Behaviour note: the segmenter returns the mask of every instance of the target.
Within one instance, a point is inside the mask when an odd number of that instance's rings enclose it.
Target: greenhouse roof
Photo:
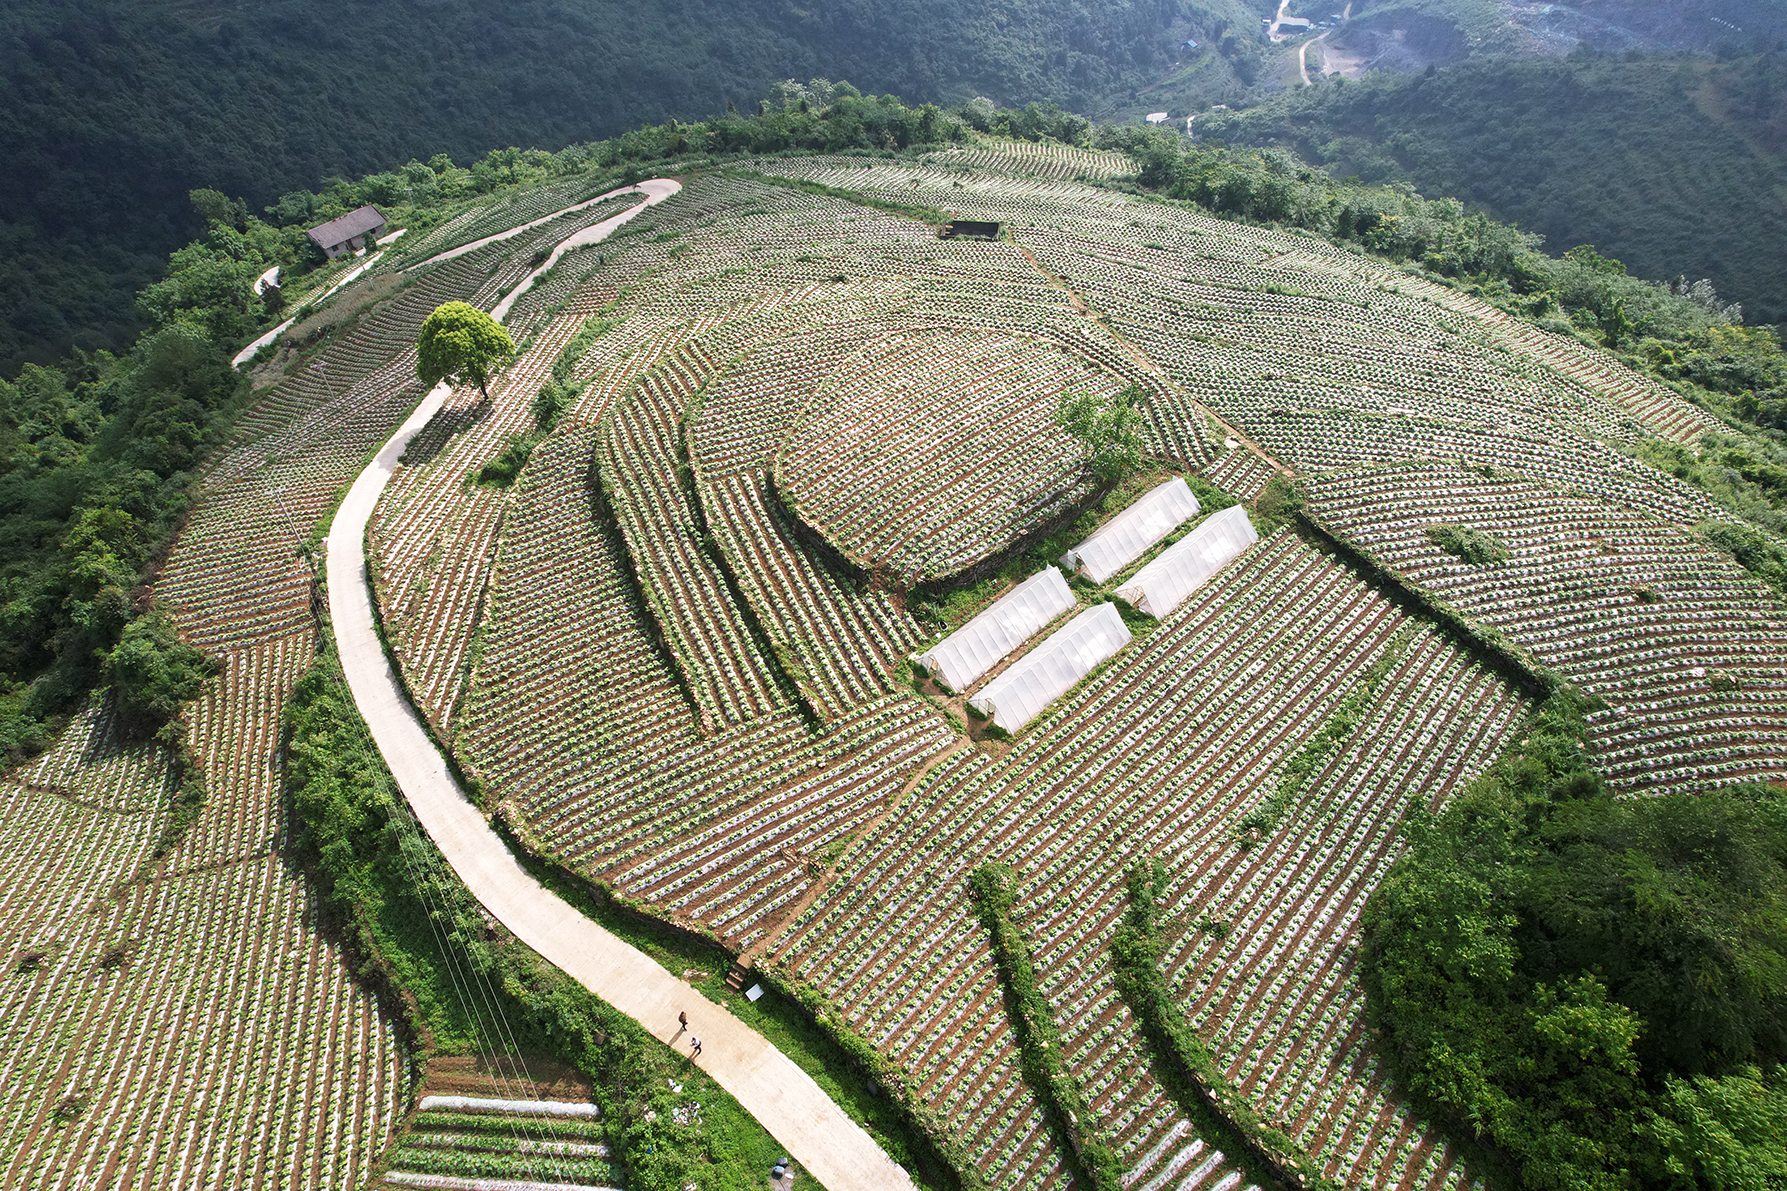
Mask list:
[[[1227,563],[1259,539],[1243,506],[1236,505],[1213,514],[1183,539],[1171,546],[1117,589],[1116,594],[1136,608],[1159,619],[1182,604],[1187,597]]]
[[[1009,732],[1019,729],[1130,641],[1131,635],[1114,604],[1106,602],[1087,608],[986,685],[969,703],[979,714],[990,715],[997,726]]]
[[[1061,557],[1062,566],[1081,572],[1097,584],[1105,582],[1188,519],[1198,514],[1201,507],[1182,477],[1176,477],[1154,488]]]
[[[1076,604],[1075,598],[1060,572],[1053,565],[1017,585],[978,615],[923,653],[914,658],[951,691],[962,692],[1019,646]]]

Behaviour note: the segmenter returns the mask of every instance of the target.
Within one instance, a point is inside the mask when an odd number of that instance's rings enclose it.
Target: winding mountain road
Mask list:
[[[439,410],[449,391],[444,385],[432,390],[353,483],[333,520],[327,541],[329,611],[342,664],[353,698],[397,784],[425,830],[478,901],[521,940],[658,1038],[687,1052],[688,1037],[701,1037],[704,1051],[693,1060],[750,1112],[801,1166],[832,1191],[903,1191],[913,1186],[908,1175],[790,1059],[721,1006],[708,1000],[642,952],[588,919],[531,877],[458,785],[406,696],[376,630],[365,555],[366,524],[409,442]],[[559,249],[596,243],[629,219],[681,190],[674,180],[654,179],[638,185],[647,200],[570,238]],[[678,1012],[689,1014],[688,1032],[678,1029]]]

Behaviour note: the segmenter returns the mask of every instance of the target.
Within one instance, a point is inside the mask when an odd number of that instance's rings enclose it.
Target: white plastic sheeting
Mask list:
[[[421,1111],[443,1110],[478,1111],[514,1114],[571,1117],[598,1117],[600,1112],[595,1104],[586,1102],[506,1099],[451,1095],[430,1095],[422,1098],[419,1107]]]
[[[965,624],[915,659],[951,691],[962,692],[1011,652],[1076,604],[1074,595],[1059,570],[1051,566],[1023,581]]]
[[[1136,608],[1158,619],[1166,616],[1229,561],[1259,540],[1243,506],[1236,505],[1213,514],[1184,538],[1167,549],[1116,590],[1116,594]]]
[[[1185,521],[1200,513],[1199,503],[1182,478],[1176,477],[1154,488],[1063,555],[1060,561],[1064,567],[1081,572],[1096,583],[1104,583]]]
[[[1084,610],[992,681],[969,701],[971,706],[1006,731],[1015,731],[1037,715],[1103,661],[1116,654],[1132,637],[1114,604],[1106,602]]]

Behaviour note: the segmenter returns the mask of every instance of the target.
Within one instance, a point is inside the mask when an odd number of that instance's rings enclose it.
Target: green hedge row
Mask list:
[[[1024,1077],[1039,1097],[1078,1181],[1102,1191],[1120,1191],[1124,1172],[1076,1078],[1062,1065],[1059,1032],[1037,982],[1028,944],[1011,919],[1015,874],[1009,865],[991,862],[978,866],[968,878],[969,894],[982,922],[987,929],[1005,990],[1008,1010],[1018,1040]]]
[[[1160,968],[1164,947],[1158,924],[1158,900],[1166,885],[1166,869],[1157,859],[1133,865],[1128,874],[1129,906],[1111,944],[1114,981],[1152,1047],[1154,1072],[1176,1103],[1202,1126],[1214,1125],[1215,1140],[1230,1150],[1238,1142],[1243,1162],[1250,1159],[1275,1180],[1298,1191],[1338,1191],[1339,1184],[1324,1176],[1319,1165],[1283,1131],[1259,1115],[1226,1077],[1173,1000]]]

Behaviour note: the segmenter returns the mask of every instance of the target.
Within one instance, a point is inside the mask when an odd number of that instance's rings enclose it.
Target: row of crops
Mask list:
[[[533,400],[560,349],[576,329],[575,318],[560,319],[495,381],[488,404],[474,387],[453,391],[439,415],[412,441],[369,529],[370,555],[382,625],[403,670],[411,696],[437,729],[450,729],[470,649],[478,627],[505,497],[503,488],[471,481],[478,471],[502,453],[508,440],[534,431]]]
[[[490,236],[504,234],[579,206],[585,211],[600,210],[602,219],[639,200],[634,195],[593,202],[609,185],[601,176],[583,175],[526,191],[508,194],[491,201],[471,207],[410,243],[401,243],[401,252],[407,263],[425,260]]]
[[[781,447],[775,465],[776,485],[793,512],[864,567],[886,567],[906,584],[955,575],[1071,508],[1088,490],[1080,471],[1080,446],[1054,425],[1055,405],[1069,391],[1113,395],[1123,388],[1120,379],[1090,367],[1084,360],[1034,340],[993,333],[972,334],[951,329],[892,338],[862,353],[827,378],[824,392],[801,416]]]
[[[1244,852],[1236,846],[1241,822],[1273,786],[1272,778],[1407,627],[1405,618],[1342,567],[1283,536],[1238,560],[1104,677],[1046,716],[998,763],[973,755],[938,769],[887,824],[845,856],[839,880],[776,946],[777,961],[842,1004],[855,1029],[909,1061],[936,1101],[960,1104],[966,1131],[1006,1186],[1036,1176],[1047,1142],[1021,1087],[996,1100],[991,1075],[1011,1063],[1009,1036],[981,1025],[974,1004],[997,993],[990,962],[961,893],[962,880],[981,856],[1016,865],[1043,984],[1090,1097],[1130,1162],[1162,1145],[1177,1127],[1110,987],[1104,952],[1120,912],[1123,864],[1137,853],[1162,855],[1177,874],[1174,909],[1181,921],[1220,921],[1234,956],[1219,963],[1185,960],[1186,993],[1215,978],[1251,981],[1251,992],[1193,1016],[1236,1080],[1299,1098],[1278,1121],[1324,1157],[1331,1135],[1356,1138],[1357,1147],[1335,1151],[1339,1172],[1362,1171],[1367,1158],[1420,1182],[1445,1181],[1455,1159],[1414,1138],[1380,1080],[1354,1063],[1358,992],[1331,964],[1255,963],[1254,953],[1281,937],[1342,957],[1362,900],[1392,850],[1388,834],[1400,812],[1405,781],[1424,765],[1437,798],[1490,755],[1518,723],[1521,699],[1430,633],[1404,654],[1372,704],[1371,745],[1340,758],[1268,840]],[[1220,877],[1240,863],[1274,892],[1303,888],[1275,906],[1249,894],[1231,902]],[[1347,896],[1310,884],[1313,875],[1338,875],[1307,858],[1317,845],[1347,854]],[[1419,701],[1436,688],[1454,698],[1451,718],[1424,716]],[[1268,1009],[1295,1019],[1290,1030],[1261,1030],[1254,1016]],[[1242,911],[1272,910],[1253,937],[1242,933]]]
[[[1279,601],[1282,615],[1247,639],[1278,643],[1285,674],[1334,669],[1288,708],[1274,681],[1161,699],[1161,674],[1199,673],[1208,643],[1160,658],[1180,616],[1230,608],[1231,596],[1197,594],[1110,677],[1046,715],[1018,742],[1023,764],[946,752],[954,734],[914,697],[890,693],[886,675],[918,637],[896,605],[839,571],[767,480],[803,409],[888,408],[875,381],[909,385],[908,410],[948,399],[971,378],[981,344],[1041,368],[1065,349],[1104,371],[1153,379],[1149,412],[1154,441],[1180,443],[1193,464],[1222,456],[1221,434],[1180,379],[1144,370],[1129,346],[1072,304],[1074,295],[1009,245],[955,244],[913,235],[909,223],[737,179],[702,179],[603,246],[600,258],[561,264],[581,287],[558,291],[568,310],[601,308],[616,322],[577,371],[587,386],[568,426],[539,449],[510,494],[488,621],[459,730],[460,750],[540,845],[668,916],[702,924],[740,949],[767,944],[792,973],[844,1007],[860,1031],[919,1079],[998,1185],[1047,1185],[1063,1176],[1033,1100],[1013,1065],[997,991],[955,880],[828,878],[841,847],[867,830],[904,862],[981,855],[955,828],[914,830],[916,810],[958,775],[980,774],[981,815],[1018,824],[1052,822],[1059,833],[1085,825],[1084,811],[1065,812],[1010,775],[1071,770],[1036,741],[1079,739],[1085,764],[1110,765],[1093,823],[1128,803],[1131,772],[1149,772],[1174,806],[1191,756],[1214,757],[1226,743],[1239,767],[1211,779],[1210,790],[1257,788],[1345,696],[1401,623],[1341,569],[1280,539],[1260,602]],[[1105,983],[1056,1003],[1124,1153],[1158,1185],[1233,1180],[1233,1165],[1211,1150],[1154,1083]],[[899,455],[870,418],[824,459],[840,513],[896,524],[932,505],[875,480]],[[1385,1136],[1409,1167],[1444,1182],[1453,1159],[1415,1156],[1405,1117],[1375,1081],[1339,1081],[1324,1118],[1378,1146]],[[1112,904],[1134,842],[1153,829],[1130,821],[1080,832],[1110,853],[1108,883],[1060,895],[1063,916],[1083,896]],[[953,465],[981,485],[1029,476],[987,457],[1002,435],[962,440]],[[1096,936],[1038,955],[1051,974],[1100,968]],[[1245,808],[1210,798],[1202,816],[1211,855],[1220,855]],[[844,981],[807,953],[903,961]],[[1078,709],[1118,678],[1128,698],[1089,729]],[[1191,708],[1232,702],[1219,724],[1184,740]],[[1370,627],[1356,654],[1338,666],[1322,642]],[[1497,721],[1478,729],[1491,748],[1519,703],[1503,693]],[[1247,452],[1233,471],[1261,486],[1273,467]],[[1037,182],[1008,187],[1021,211],[1041,202]],[[852,888],[864,912],[831,915],[831,900]],[[1350,990],[1329,993],[1335,1021],[1352,1021]],[[881,915],[910,913],[923,942]]]
[[[387,1168],[378,1185],[386,1191],[420,1187],[458,1188],[493,1185],[562,1187],[567,1191],[599,1191],[624,1185],[622,1173],[610,1159],[603,1126],[592,1104],[554,1101],[502,1100],[483,1097],[426,1095],[386,1155]]]
[[[1732,561],[1678,526],[1528,481],[1437,465],[1414,470],[1367,470],[1312,481],[1313,510],[1324,522],[1400,576],[1506,638],[1608,705],[1590,716],[1596,760],[1617,789],[1658,793],[1738,780],[1780,781],[1787,774],[1787,668],[1780,653],[1787,626],[1779,600]],[[1459,525],[1492,535],[1508,556],[1492,565],[1477,565],[1444,552],[1425,531],[1433,525]]]

